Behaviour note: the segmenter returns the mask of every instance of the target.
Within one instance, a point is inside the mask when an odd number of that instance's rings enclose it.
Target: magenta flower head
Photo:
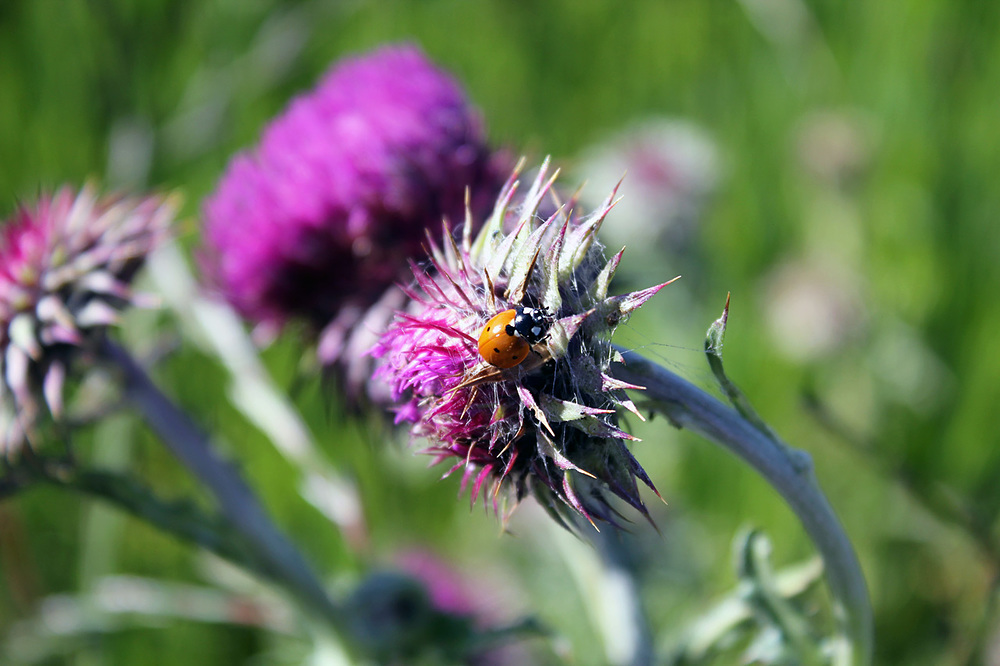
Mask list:
[[[390,386],[398,423],[411,423],[413,436],[428,439],[438,460],[454,459],[449,473],[463,470],[463,484],[471,482],[471,501],[486,493],[499,513],[499,498],[512,497],[516,503],[532,492],[557,519],[581,513],[586,519],[615,523],[616,512],[605,493],[615,494],[649,517],[637,488],[637,478],[652,489],[652,484],[625,444],[634,438],[617,426],[618,409],[639,413],[623,390],[640,388],[613,379],[610,368],[621,359],[608,340],[615,327],[668,283],[622,296],[608,297],[608,286],[623,253],[606,261],[595,234],[614,203],[611,196],[587,218],[574,217],[568,204],[544,220],[536,214],[552,188],[544,165],[528,191],[515,208],[516,173],[504,190],[493,213],[474,239],[467,221],[460,241],[445,233],[443,246],[432,245],[428,266],[414,266],[415,285],[410,289],[411,307],[400,315],[372,352],[381,361],[375,377]]]
[[[296,99],[266,130],[256,150],[236,156],[205,205],[206,237],[205,267],[212,282],[241,314],[267,332],[273,332],[290,319],[302,319],[318,330],[328,327],[320,351],[325,363],[340,358],[350,335],[367,310],[408,272],[407,258],[420,256],[427,227],[439,228],[442,218],[462,220],[467,189],[473,210],[487,214],[503,182],[506,165],[488,149],[479,116],[469,104],[459,85],[411,46],[393,46],[341,63],[312,91]]]
[[[135,300],[129,285],[147,255],[164,239],[175,214],[173,201],[156,197],[99,199],[89,187],[77,193],[65,186],[53,196],[44,196],[32,207],[22,207],[0,230],[0,365],[0,458],[16,452],[31,435],[44,405],[55,418],[61,414],[63,386],[72,362],[90,348],[104,329],[117,321],[119,312]]]

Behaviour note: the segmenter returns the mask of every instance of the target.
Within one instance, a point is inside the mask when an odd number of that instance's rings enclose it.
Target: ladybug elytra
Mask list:
[[[515,367],[526,359],[533,345],[540,343],[546,336],[551,325],[551,319],[545,311],[539,308],[519,307],[500,312],[489,320],[479,336],[478,345],[480,355],[491,365],[503,369]]]

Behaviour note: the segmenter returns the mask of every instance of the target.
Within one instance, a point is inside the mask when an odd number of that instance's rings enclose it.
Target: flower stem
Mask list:
[[[82,495],[100,499],[180,539],[185,540],[261,577],[279,584],[283,583],[281,576],[261,561],[255,549],[249,548],[244,536],[232,528],[228,521],[200,511],[192,504],[181,502],[166,502],[155,495],[150,489],[126,474],[97,470],[83,470],[75,467],[48,463],[38,469],[37,476],[39,480]]]
[[[656,652],[648,618],[640,594],[640,585],[637,579],[635,567],[629,555],[627,544],[623,543],[624,534],[617,530],[591,531],[580,531],[587,535],[599,554],[603,567],[603,580],[595,581],[605,587],[605,594],[618,604],[618,613],[625,615],[625,622],[629,630],[625,636],[619,636],[626,650],[621,663],[628,666],[650,666],[656,662]]]
[[[145,372],[124,348],[105,338],[101,344],[100,352],[104,358],[120,371],[126,397],[144,416],[148,424],[160,437],[167,448],[213,493],[223,515],[251,544],[265,565],[301,601],[324,617],[341,632],[346,625],[343,609],[329,597],[319,579],[299,552],[271,520],[256,496],[244,481],[235,467],[218,456],[212,447],[208,435],[156,387]]]
[[[687,428],[727,448],[753,467],[777,490],[797,515],[823,557],[827,579],[839,608],[838,616],[852,642],[856,664],[863,665],[871,664],[873,645],[873,620],[867,586],[853,547],[815,478],[810,457],[807,453],[790,447],[770,436],[733,409],[692,384],[632,351],[619,348],[626,364],[617,364],[614,372],[617,379],[645,386],[644,395],[652,401],[654,407],[678,427]]]

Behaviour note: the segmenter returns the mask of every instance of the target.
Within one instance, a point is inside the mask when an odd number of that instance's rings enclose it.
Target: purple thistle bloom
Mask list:
[[[555,178],[547,181],[544,165],[519,207],[513,207],[517,174],[509,181],[491,217],[474,240],[468,224],[459,242],[446,232],[443,246],[432,245],[428,270],[414,265],[415,284],[407,290],[412,302],[371,352],[381,361],[375,377],[389,386],[398,423],[412,423],[412,436],[427,439],[437,460],[456,459],[448,474],[461,470],[473,502],[488,489],[498,513],[501,490],[508,489],[516,503],[532,492],[558,520],[574,513],[615,524],[617,513],[604,493],[610,491],[649,517],[638,491],[637,480],[654,487],[624,443],[636,439],[617,427],[617,412],[621,407],[639,415],[623,389],[640,389],[611,378],[610,363],[622,361],[608,341],[612,330],[667,283],[622,296],[607,297],[608,286],[622,256],[621,251],[607,262],[595,234],[614,203],[611,196],[589,217],[577,219],[566,205],[545,220],[537,216]],[[478,341],[485,324],[497,313],[520,307],[543,308],[552,318],[548,333],[522,362],[507,369],[495,367],[480,355]]]
[[[253,152],[237,155],[205,205],[207,250],[204,265],[211,281],[243,316],[272,333],[290,319],[301,319],[323,332],[319,354],[327,365],[344,356],[367,311],[385,296],[388,318],[398,302],[391,286],[406,275],[408,258],[420,256],[427,227],[437,229],[442,219],[463,220],[468,189],[472,211],[487,213],[502,184],[506,163],[487,148],[481,121],[456,82],[411,46],[394,46],[338,64],[314,90],[298,98],[265,131],[261,143]]]
[[[129,285],[148,254],[164,239],[175,214],[173,201],[157,197],[135,198],[111,197],[99,200],[89,187],[77,193],[65,186],[53,196],[42,196],[34,207],[22,207],[4,226],[0,235],[0,360],[0,457],[14,453],[31,435],[44,403],[55,418],[61,415],[63,386],[72,361],[89,348],[106,326],[117,323],[119,311],[136,301]]]

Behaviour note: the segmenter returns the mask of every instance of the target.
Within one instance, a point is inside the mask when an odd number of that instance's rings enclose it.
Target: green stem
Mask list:
[[[823,558],[828,582],[840,610],[838,616],[852,642],[856,662],[859,666],[871,664],[873,647],[873,620],[867,586],[854,550],[844,530],[815,479],[810,456],[770,437],[736,411],[692,384],[632,351],[619,348],[626,363],[615,367],[615,378],[647,387],[643,395],[653,402],[654,407],[679,427],[687,428],[727,448],[753,467],[777,490],[797,515]]]
[[[149,488],[124,474],[106,471],[86,470],[65,467],[58,469],[51,466],[37,477],[43,481],[68,490],[103,500],[167,533],[187,541],[255,574],[280,584],[282,580],[279,574],[254,555],[245,538],[224,519],[201,512],[195,505],[184,502],[167,502],[156,496]]]
[[[143,415],[147,423],[160,437],[164,444],[213,494],[223,515],[253,548],[266,570],[271,571],[295,596],[324,617],[337,629],[342,631],[347,624],[343,609],[328,596],[321,582],[301,554],[272,521],[254,493],[244,481],[235,467],[221,458],[212,447],[209,437],[182,411],[158,389],[126,350],[105,338],[101,348],[102,356],[120,371],[126,397]]]

